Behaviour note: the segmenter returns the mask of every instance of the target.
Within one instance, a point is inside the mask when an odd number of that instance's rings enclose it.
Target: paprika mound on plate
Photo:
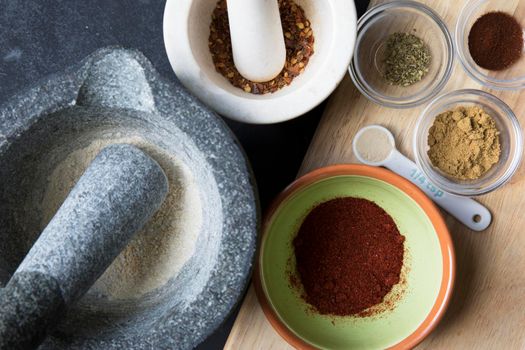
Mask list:
[[[374,305],[380,304],[395,284],[399,283],[404,255],[404,243],[405,237],[401,235],[393,219],[379,206],[373,202],[362,198],[344,197],[330,200],[314,207],[306,217],[293,241],[297,271],[304,290],[304,299],[320,313],[339,316],[358,315]]]

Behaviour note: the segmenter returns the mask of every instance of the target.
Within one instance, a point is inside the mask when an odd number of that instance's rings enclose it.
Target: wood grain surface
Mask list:
[[[508,185],[477,199],[488,207],[493,214],[493,224],[484,232],[471,231],[450,217],[445,218],[454,240],[457,259],[457,271],[455,291],[446,315],[436,329],[419,345],[417,349],[525,349],[525,167],[524,163]],[[399,151],[413,159],[411,143],[414,126],[422,107],[403,110],[393,110],[376,105],[360,95],[347,75],[332,96],[302,165],[299,175],[330,164],[358,162],[352,153],[351,142],[357,130],[369,124],[382,124],[394,133]],[[292,348],[271,328],[258,303],[254,291],[250,289],[226,345],[225,349],[288,349]],[[426,0],[425,2],[441,15],[453,34],[457,17],[467,0],[445,1]],[[522,124],[525,125],[525,92],[500,92],[483,89],[489,91],[503,100],[512,108]],[[452,76],[443,92],[464,88],[481,88],[481,86],[466,76],[457,58]],[[525,15],[524,5],[518,6],[518,1],[503,2],[507,9],[512,8],[518,18]]]

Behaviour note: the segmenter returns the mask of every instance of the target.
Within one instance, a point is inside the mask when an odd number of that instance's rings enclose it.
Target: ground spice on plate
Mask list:
[[[514,17],[504,12],[489,12],[476,20],[469,33],[468,40],[469,51],[473,59],[480,67],[491,70],[502,70],[508,68],[521,57],[523,48],[523,34],[522,27]]]
[[[431,61],[431,55],[430,50],[424,41],[416,35],[409,33],[401,33],[397,32],[389,35],[386,40],[386,44],[383,61],[384,67],[384,76],[388,83],[404,87],[412,85],[420,81],[428,73]]]
[[[226,0],[220,0],[213,12],[210,28],[209,47],[216,70],[228,80],[233,85],[249,93],[258,94],[272,93],[290,84],[294,78],[303,72],[314,52],[314,37],[310,22],[306,17],[302,8],[290,0],[278,0],[286,48],[286,61],[282,72],[275,78],[268,82],[258,83],[245,79],[238,71],[234,65],[228,17]]]
[[[400,282],[400,277],[404,256],[404,236],[400,234],[395,222],[382,208],[373,202],[365,199],[349,197],[344,197],[327,201],[313,208],[305,219],[293,241],[297,271],[304,290],[303,298],[321,314],[346,316],[351,315],[366,315],[365,310],[382,302],[393,286]]]
[[[472,180],[480,178],[499,161],[501,151],[499,139],[499,132],[493,118],[481,108],[476,106],[460,107],[441,114],[436,117],[433,124],[429,130],[428,141],[428,155],[433,165],[452,177],[463,180]]]

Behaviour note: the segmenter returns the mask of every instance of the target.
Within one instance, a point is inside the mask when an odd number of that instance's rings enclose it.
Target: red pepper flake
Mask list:
[[[382,303],[395,300],[395,298],[385,298],[395,285],[402,282],[401,270],[403,266],[405,237],[401,235],[394,221],[383,209],[373,202],[362,198],[344,197],[325,202],[312,209],[303,222],[293,242],[297,272],[304,291],[303,297],[319,314],[346,316],[350,315],[371,316],[372,307]],[[297,285],[297,277],[289,276],[292,286]]]
[[[226,0],[219,0],[212,14],[212,21],[210,26],[209,47],[216,70],[235,86],[249,93],[256,94],[272,93],[290,84],[294,78],[303,72],[314,52],[314,37],[310,22],[306,17],[303,9],[291,0],[278,0],[286,48],[286,61],[282,72],[275,78],[269,82],[257,83],[244,78],[237,70],[234,64],[230,35]]]

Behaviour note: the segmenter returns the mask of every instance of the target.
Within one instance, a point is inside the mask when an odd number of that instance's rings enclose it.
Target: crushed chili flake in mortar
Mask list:
[[[312,209],[303,222],[293,242],[298,276],[304,290],[303,298],[321,314],[344,316],[352,315],[363,316],[371,316],[367,312],[372,307],[388,300],[387,295],[401,280],[401,271],[403,266],[405,237],[401,235],[394,221],[383,209],[373,202],[362,198],[344,197],[325,202]],[[291,285],[298,283],[290,276]]]
[[[286,48],[286,61],[283,70],[277,77],[270,81],[261,83],[253,82],[245,78],[239,73],[234,65],[229,26],[226,0],[219,0],[212,14],[212,21],[210,26],[209,47],[216,70],[222,75],[229,80],[231,84],[249,93],[258,94],[272,93],[290,84],[294,78],[303,72],[314,52],[314,36],[310,23],[301,7],[290,0],[278,0]]]

